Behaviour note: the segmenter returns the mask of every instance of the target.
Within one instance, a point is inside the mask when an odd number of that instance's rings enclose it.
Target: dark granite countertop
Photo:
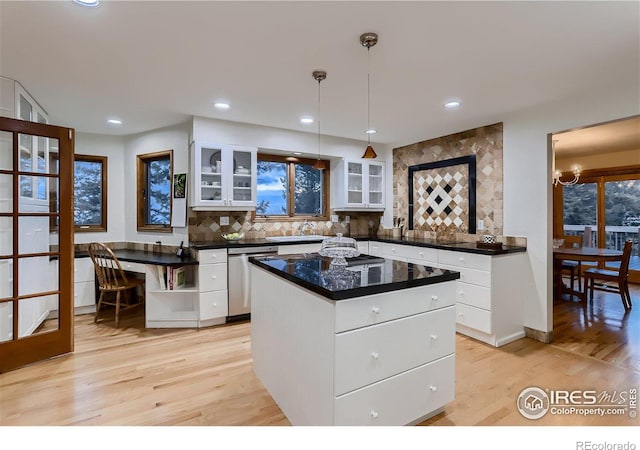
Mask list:
[[[198,261],[191,256],[180,258],[174,254],[166,253],[156,253],[140,250],[118,249],[113,252],[120,261],[132,262],[144,264],[167,266],[198,265]],[[88,252],[75,252],[75,258],[84,257],[89,257]]]
[[[425,239],[402,239],[363,235],[354,235],[353,238],[359,241],[372,241],[435,248],[470,253],[482,254],[491,256],[511,253],[526,252],[526,247],[518,246],[507,246],[503,245],[501,249],[491,249],[477,248],[475,243],[463,242],[447,242]],[[268,246],[294,245],[308,243],[319,242],[319,240],[313,241],[308,240],[276,242],[265,239],[255,239],[251,240],[227,241],[222,240],[218,241],[198,242],[191,242],[190,247],[198,250],[228,248],[240,248],[245,247]]]
[[[351,265],[345,269],[346,275],[337,275],[335,271],[329,270],[331,259],[314,253],[303,255],[287,255],[256,257],[248,258],[251,263],[287,280],[321,295],[331,300],[341,300],[400,290],[454,280],[460,277],[459,272],[388,259],[382,258],[372,258],[368,261],[364,260],[359,264]]]

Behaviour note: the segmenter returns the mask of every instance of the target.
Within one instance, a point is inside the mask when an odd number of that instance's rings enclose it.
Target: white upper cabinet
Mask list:
[[[336,190],[332,189],[334,210],[353,211],[369,210],[380,211],[384,210],[384,162],[357,160],[341,160],[334,168]]]
[[[191,171],[192,177],[190,201],[190,206],[197,210],[254,210],[256,205],[257,169],[257,148],[222,144],[207,144],[195,141],[191,159]]]

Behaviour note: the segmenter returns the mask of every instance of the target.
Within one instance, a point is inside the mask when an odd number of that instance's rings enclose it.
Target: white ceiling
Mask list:
[[[640,78],[639,2],[275,2],[189,2],[105,1],[96,9],[83,8],[68,0],[48,2],[0,2],[0,74],[20,81],[50,114],[51,122],[85,132],[109,134],[130,134],[181,122],[194,115],[317,133],[317,124],[302,126],[298,118],[317,113],[317,83],[310,74],[315,69],[325,69],[329,75],[321,85],[323,134],[365,140],[367,50],[359,44],[359,34],[370,31],[380,34],[379,44],[370,50],[371,78],[371,125],[379,130],[374,142],[402,145],[504,120],[510,112],[606,85],[637,85]],[[457,111],[446,111],[441,105],[450,98],[460,98],[464,105]],[[233,107],[224,113],[212,107],[217,99],[227,99]],[[118,127],[106,124],[107,117],[120,117],[125,123]]]

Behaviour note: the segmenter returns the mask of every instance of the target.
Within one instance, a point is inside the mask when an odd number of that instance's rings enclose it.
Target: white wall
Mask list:
[[[136,221],[137,216],[136,205],[136,155],[169,150],[173,150],[173,173],[181,173],[188,172],[188,146],[190,127],[188,123],[178,125],[150,131],[126,137],[124,141],[124,156],[125,162],[122,179],[125,190],[123,201],[120,207],[120,213],[125,217],[125,229],[124,240],[128,242],[146,242],[150,243],[158,241],[168,245],[179,245],[181,241],[188,242],[188,227],[174,227],[172,233],[162,233],[138,232]]]
[[[309,157],[315,157],[318,152],[318,133],[302,132],[249,124],[211,119],[200,117],[194,117],[192,132],[193,139],[209,143],[230,144],[258,147],[260,152],[268,153],[272,150],[291,152],[304,152]],[[322,158],[339,158],[360,159],[367,145],[366,141],[355,140],[323,135],[321,139],[320,152]],[[374,147],[378,156],[378,161],[385,161],[386,185],[386,207],[384,217],[385,224],[390,228],[392,221],[393,208],[392,195],[392,151],[390,146],[376,143]]]
[[[124,169],[124,139],[119,136],[102,135],[83,133],[76,133],[75,140],[75,154],[107,156],[107,192],[107,232],[75,232],[75,243],[87,243],[96,241],[109,242],[119,242],[124,240],[125,232],[125,218],[122,210],[125,194],[125,189],[123,177]]]
[[[551,331],[553,326],[552,301],[552,194],[551,174],[552,158],[549,134],[640,114],[640,94],[638,84],[628,85],[608,86],[511,114],[503,118],[504,128],[504,235],[527,236],[528,250],[532,280],[534,288],[530,294],[525,292],[519,293],[525,296],[525,326],[542,331]]]

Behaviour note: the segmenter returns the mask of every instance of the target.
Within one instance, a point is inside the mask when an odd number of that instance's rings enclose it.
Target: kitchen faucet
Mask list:
[[[305,228],[309,227],[312,229],[316,228],[315,227],[315,224],[307,221],[306,219],[302,225],[301,225],[299,234],[301,235],[299,236],[303,236],[305,232]]]

